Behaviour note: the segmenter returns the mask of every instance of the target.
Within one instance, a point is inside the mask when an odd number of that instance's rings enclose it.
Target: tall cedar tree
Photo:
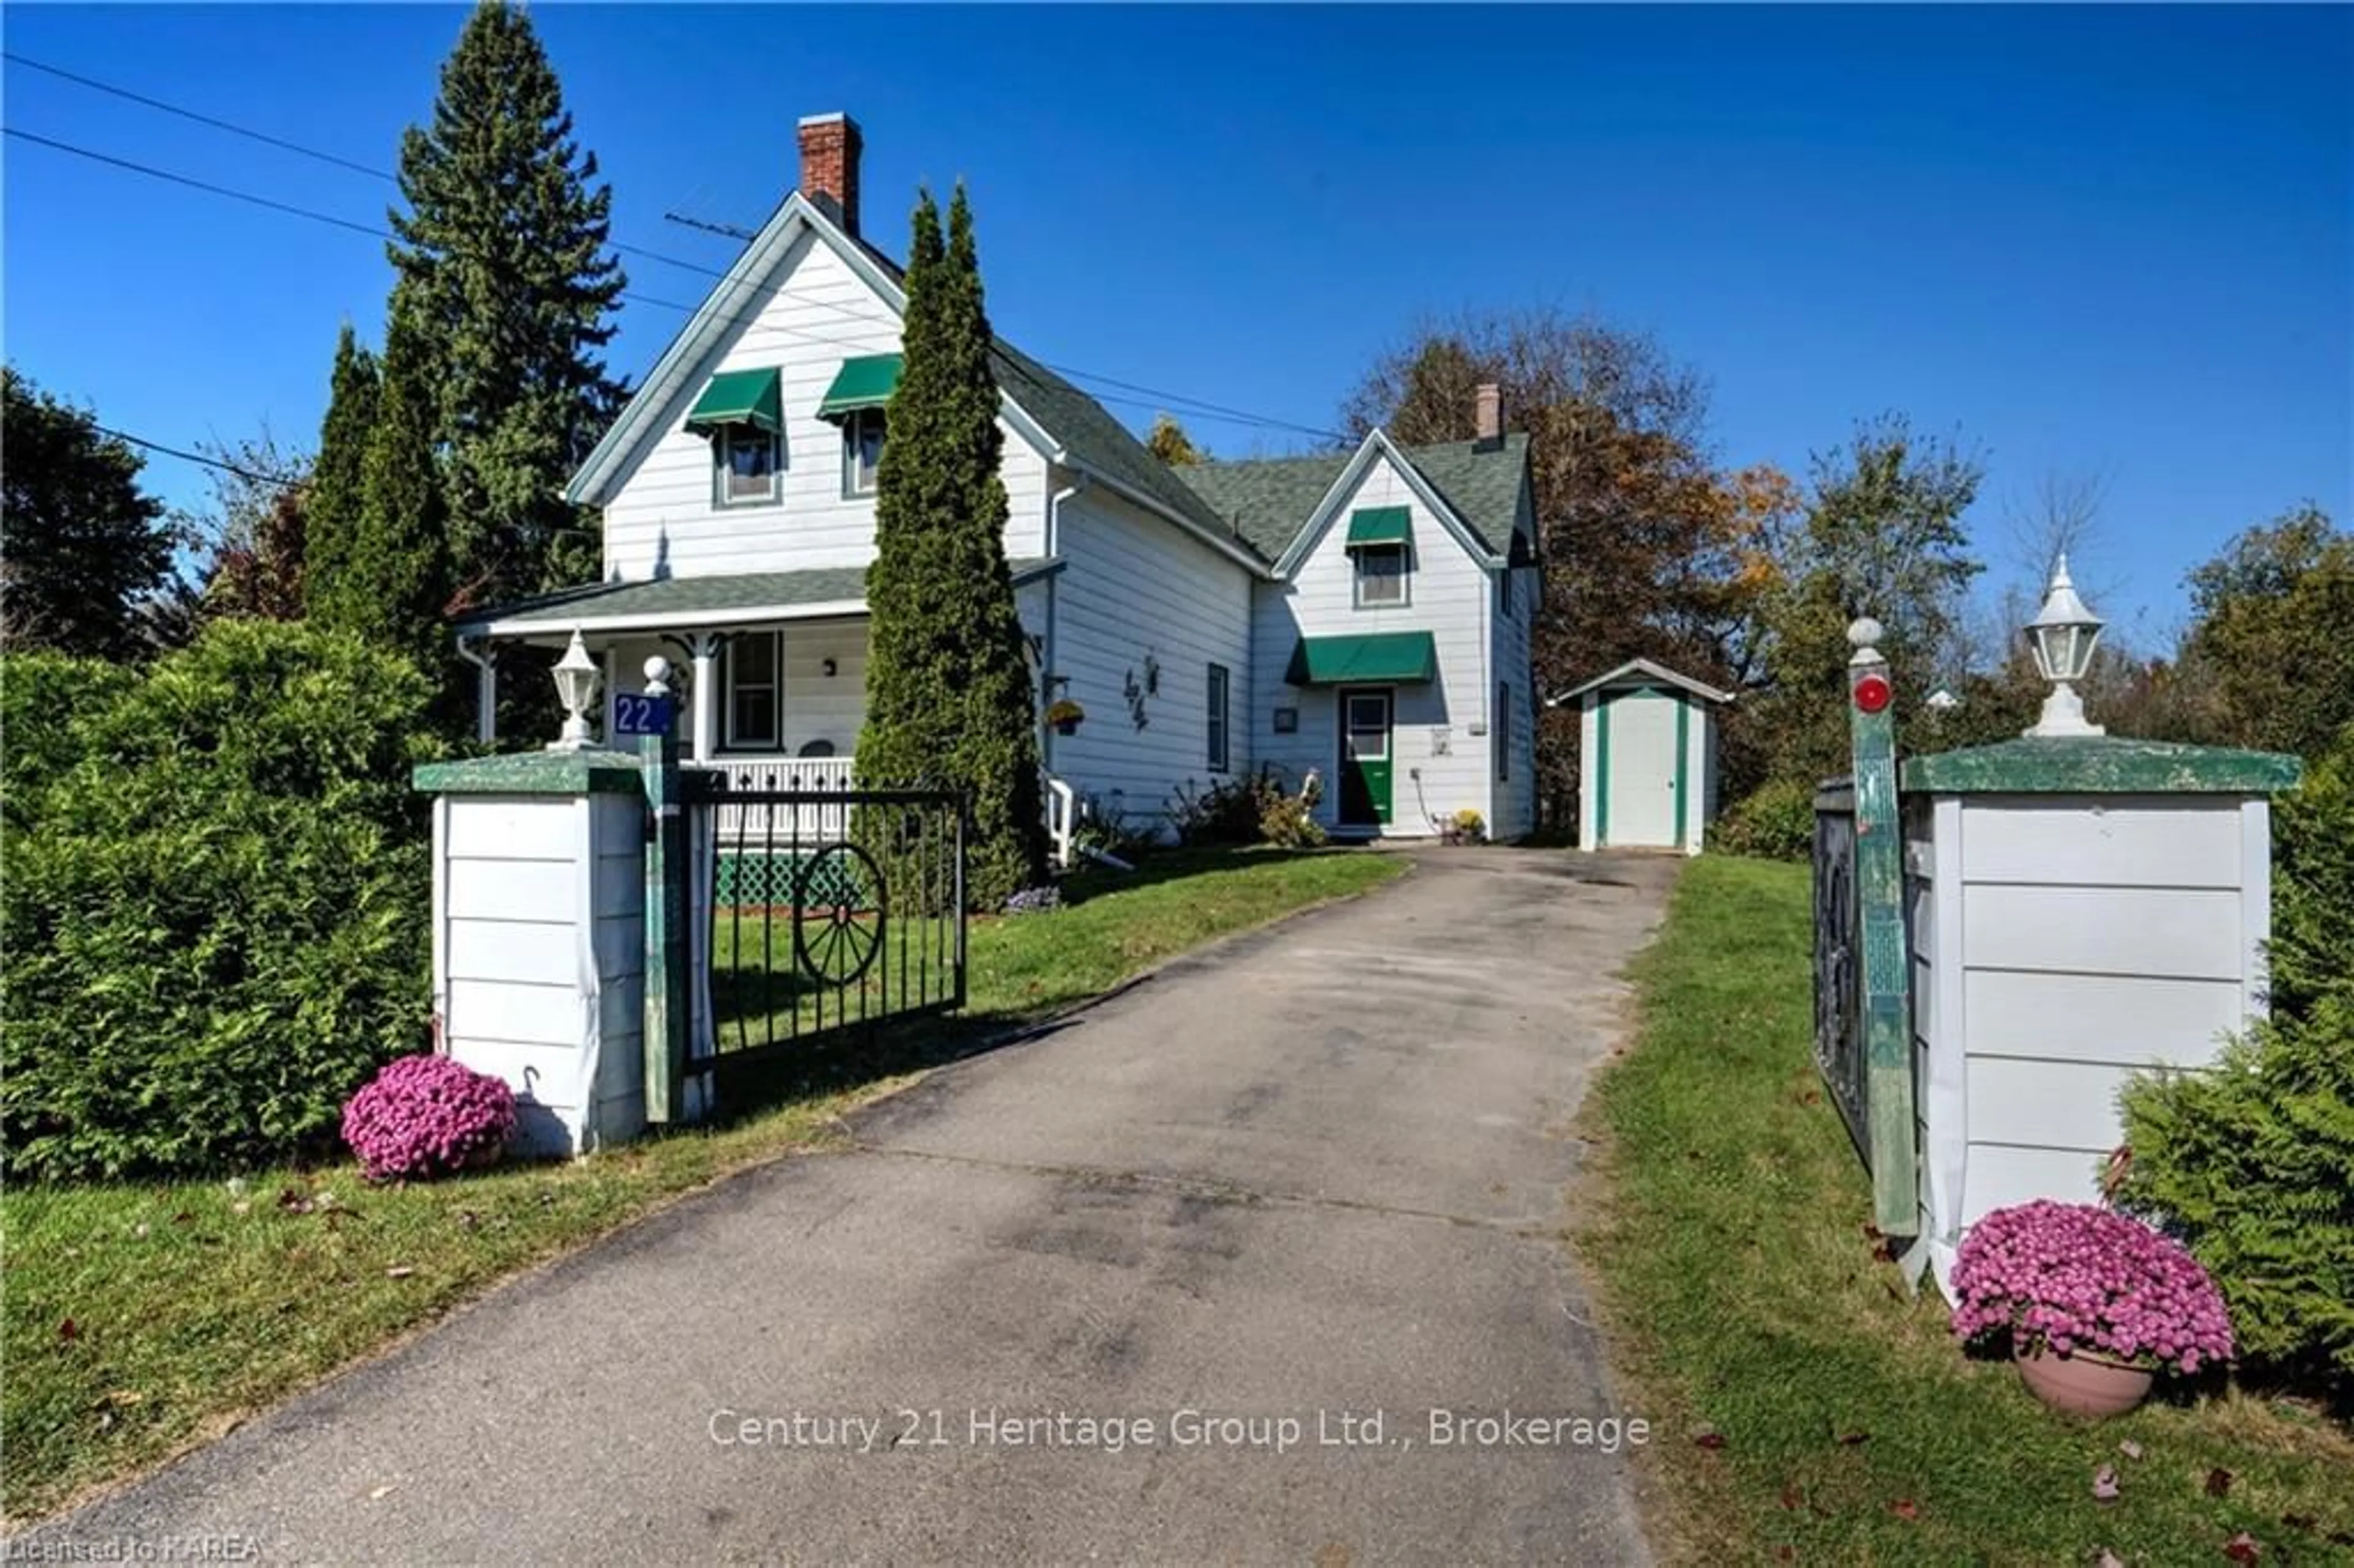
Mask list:
[[[9,367],[0,370],[0,451],[5,451],[5,501],[0,503],[0,647],[11,652],[37,649],[111,659],[133,658],[145,650],[140,607],[171,572],[173,538],[163,503],[143,493],[137,482],[144,460],[125,442],[101,433],[91,413],[68,406]]]
[[[444,718],[453,717],[459,705],[442,621],[449,574],[446,501],[435,468],[431,372],[423,334],[404,314],[396,313],[388,330],[373,430],[363,461],[361,503],[336,600],[335,625],[411,658],[435,681]]]
[[[305,567],[303,599],[306,614],[330,627],[349,625],[346,573],[363,503],[363,468],[376,415],[380,374],[376,356],[359,344],[348,322],[338,334],[329,399],[305,505]]]
[[[398,182],[408,210],[390,214],[398,302],[416,321],[436,402],[434,437],[443,454],[451,539],[452,599],[459,605],[485,603],[594,578],[599,563],[595,517],[560,499],[560,490],[612,416],[620,397],[598,353],[613,334],[607,320],[626,282],[609,249],[610,187],[596,184],[598,160],[575,143],[560,86],[525,12],[492,0],[474,10],[443,68],[430,129],[409,128],[403,139]]]
[[[967,198],[960,185],[952,201],[945,246],[936,205],[927,190],[917,204],[906,283],[902,377],[887,410],[888,435],[877,473],[876,558],[866,578],[871,621],[865,724],[856,750],[858,771],[869,785],[933,780],[967,789],[973,800],[967,886],[969,903],[985,910],[1044,879],[1045,850],[1034,698],[1003,540],[1009,503],[1000,474],[999,394],[989,366],[991,342]]]

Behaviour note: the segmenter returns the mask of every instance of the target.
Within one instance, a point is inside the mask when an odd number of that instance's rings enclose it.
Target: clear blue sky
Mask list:
[[[896,253],[917,181],[970,180],[996,323],[1041,358],[1310,426],[1324,426],[1369,358],[1426,313],[1547,302],[1646,330],[1711,378],[1716,456],[1792,470],[1883,408],[1984,447],[1990,478],[1973,521],[1989,557],[2005,553],[2004,506],[2052,471],[2106,474],[2108,548],[2085,575],[2112,587],[2111,620],[2154,633],[2179,614],[2181,574],[2238,529],[2308,497],[2354,521],[2354,12],[2345,8],[803,9],[547,5],[535,13],[587,143],[614,185],[616,239],[721,268],[734,246],[663,221],[665,208],[752,226],[794,180],[793,122],[843,108],[864,126],[867,231]],[[9,142],[5,147],[5,348],[10,362],[123,429],[177,445],[270,427],[305,445],[315,436],[337,322],[377,333],[389,270],[372,239]],[[8,7],[9,50],[387,169],[403,124],[424,119],[463,11],[432,6]],[[8,125],[376,225],[391,188],[10,65],[4,75]],[[684,317],[632,304],[611,349],[618,371],[642,376]],[[1283,450],[1305,438],[1189,418],[1195,434],[1223,452]],[[692,306],[709,279],[632,260],[632,289]],[[203,494],[200,471],[157,458],[150,482],[175,501]]]

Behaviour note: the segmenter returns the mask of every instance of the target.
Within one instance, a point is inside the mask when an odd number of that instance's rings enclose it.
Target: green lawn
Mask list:
[[[1397,858],[1348,852],[1303,854],[1256,852],[1158,855],[1129,877],[1088,872],[1070,883],[1071,906],[1051,914],[978,920],[971,927],[970,1014],[861,1047],[816,1052],[779,1075],[768,1106],[726,1126],[663,1138],[576,1163],[522,1167],[414,1189],[370,1189],[352,1166],[254,1173],[240,1181],[63,1187],[12,1186],[0,1199],[5,1235],[5,1391],[0,1393],[5,1515],[16,1523],[57,1508],[80,1488],[118,1478],[204,1438],[425,1322],[514,1271],[580,1245],[714,1179],[769,1159],[838,1143],[838,1114],[902,1084],[925,1066],[985,1047],[1010,1025],[1073,1004],[1189,948],[1318,903],[1363,891],[1405,869]]]
[[[1660,1425],[1646,1480],[1657,1546],[1669,1561],[2090,1563],[2105,1550],[2133,1564],[2220,1563],[2234,1535],[2246,1531],[2268,1563],[2354,1559],[2354,1441],[2307,1406],[2239,1393],[2144,1409],[2105,1425],[2072,1425],[2032,1401],[2007,1363],[1967,1361],[1954,1346],[1934,1285],[1909,1299],[1893,1266],[1875,1258],[1864,1173],[1812,1067],[1808,872],[1802,867],[1708,857],[1682,876],[1663,933],[1635,967],[1644,1020],[1635,1046],[1600,1080],[1584,1115],[1604,1179],[1578,1240],[1598,1287],[1630,1408]],[[2105,1504],[2091,1494],[2099,1467],[2115,1466],[2122,1495]]]

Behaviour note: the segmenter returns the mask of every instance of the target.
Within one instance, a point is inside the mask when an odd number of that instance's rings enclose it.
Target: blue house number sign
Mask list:
[[[669,732],[673,720],[672,698],[621,693],[615,695],[614,727],[617,736],[660,735]]]

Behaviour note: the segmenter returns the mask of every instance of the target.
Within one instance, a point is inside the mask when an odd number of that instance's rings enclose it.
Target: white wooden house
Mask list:
[[[1353,450],[1310,458],[1169,468],[1094,399],[1001,339],[994,351],[1010,514],[1003,541],[1032,655],[1039,710],[1067,698],[1086,715],[1069,734],[1041,725],[1052,825],[1066,849],[1075,801],[1151,822],[1177,792],[1271,766],[1295,789],[1312,768],[1328,783],[1320,816],[1339,834],[1424,835],[1464,810],[1510,837],[1532,826],[1532,718],[1528,646],[1538,587],[1524,437],[1503,435],[1492,391],[1481,397],[1476,441],[1408,450],[1376,429]],[[863,715],[867,637],[863,574],[875,554],[875,475],[899,366],[902,273],[859,229],[859,127],[839,113],[801,122],[802,177],[662,356],[567,487],[571,500],[602,508],[604,573],[598,583],[472,615],[457,628],[491,710],[501,644],[561,645],[577,630],[604,660],[609,694],[638,692],[646,657],[664,653],[685,675],[684,754],[693,762],[768,780],[828,787],[849,779]]]

